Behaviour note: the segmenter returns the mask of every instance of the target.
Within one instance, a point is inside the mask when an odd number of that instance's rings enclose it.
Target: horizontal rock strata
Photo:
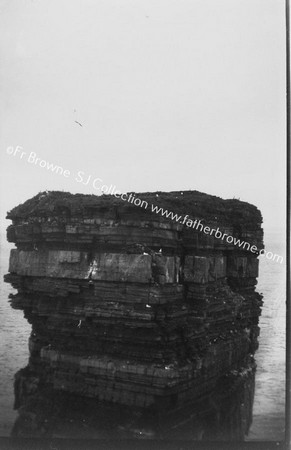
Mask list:
[[[4,278],[18,290],[12,297],[12,307],[22,309],[32,328],[29,344],[30,356],[29,366],[16,377],[16,406],[30,405],[34,397],[47,389],[53,394],[75,395],[86,400],[149,411],[152,417],[167,417],[168,428],[174,424],[177,411],[187,411],[186,418],[195,410],[195,424],[199,423],[197,437],[210,433],[204,417],[213,417],[213,436],[217,437],[223,423],[231,423],[231,416],[238,415],[234,425],[224,432],[233,439],[242,438],[250,425],[255,365],[253,356],[258,344],[261,297],[255,290],[258,267],[257,254],[171,220],[151,211],[150,204],[157,205],[181,215],[186,214],[206,225],[262,248],[261,214],[254,206],[235,200],[224,200],[193,191],[133,194],[148,204],[148,208],[139,207],[112,196],[73,195],[61,192],[42,193],[13,209],[7,217],[13,221],[7,232],[8,241],[16,243],[16,248],[11,250],[9,273]],[[44,429],[45,418],[35,428]]]

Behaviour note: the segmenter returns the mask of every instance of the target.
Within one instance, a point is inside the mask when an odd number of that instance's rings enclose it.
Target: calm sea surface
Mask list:
[[[286,357],[285,353],[286,325],[286,260],[285,255],[286,247],[284,235],[280,233],[270,233],[265,236],[265,249],[284,257],[283,264],[268,260],[264,257],[260,257],[260,271],[257,290],[264,295],[264,303],[260,323],[260,329],[259,348],[255,355],[257,364],[257,368],[253,422],[249,435],[249,440],[283,440],[285,429],[285,363]]]
[[[285,298],[286,294],[285,283],[285,264],[280,264],[260,257],[260,273],[257,291],[264,294],[264,302],[263,311],[260,321],[260,347],[256,354],[257,367],[255,399],[253,414],[253,423],[248,438],[250,440],[284,440],[285,388],[285,347],[286,311]],[[1,233],[0,276],[0,318],[1,322],[0,337],[0,436],[8,436],[10,432],[17,415],[13,408],[14,399],[13,384],[14,373],[27,365],[28,357],[28,338],[30,334],[30,326],[23,317],[23,312],[11,309],[8,299],[8,294],[15,291],[8,284],[3,282],[3,275],[8,272],[8,266],[9,252],[11,247],[5,240],[5,234]],[[265,245],[267,250],[283,256],[285,261],[285,246],[284,235],[277,233],[270,233],[265,236]]]

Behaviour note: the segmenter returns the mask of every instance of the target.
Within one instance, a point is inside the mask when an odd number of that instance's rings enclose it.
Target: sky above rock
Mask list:
[[[237,198],[254,204],[262,211],[265,227],[283,226],[285,221],[286,163],[285,74],[285,15],[284,0],[20,0],[2,0],[0,4],[1,14],[1,66],[0,70],[1,92],[1,222],[2,230],[9,224],[4,220],[7,210],[44,190],[57,190],[101,194],[101,185],[114,185],[119,191],[164,191],[193,189],[226,198]],[[60,166],[64,171],[53,171],[53,166]]]

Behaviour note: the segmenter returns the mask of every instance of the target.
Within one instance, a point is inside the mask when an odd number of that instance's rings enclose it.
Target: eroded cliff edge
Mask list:
[[[15,376],[15,407],[21,412],[14,429],[14,435],[63,435],[66,420],[79,423],[79,433],[86,435],[99,424],[102,429],[97,436],[105,434],[109,416],[115,424],[110,426],[110,434],[147,437],[176,435],[178,429],[184,430],[191,421],[191,436],[195,439],[243,439],[251,423],[255,368],[254,353],[257,348],[259,331],[258,323],[262,299],[255,289],[258,267],[257,254],[193,229],[126,201],[106,195],[100,197],[60,192],[41,193],[10,211],[7,216],[12,222],[7,231],[8,241],[16,243],[16,249],[11,250],[9,274],[4,278],[18,290],[11,298],[12,306],[23,310],[32,328],[29,344],[30,355],[29,364]],[[262,248],[261,214],[255,206],[236,200],[225,200],[194,191],[180,191],[167,193],[138,193],[135,197],[178,214],[188,215],[206,225]]]

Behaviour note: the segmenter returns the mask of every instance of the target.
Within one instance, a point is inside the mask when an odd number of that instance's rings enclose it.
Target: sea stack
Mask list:
[[[32,329],[29,344],[30,357],[26,368],[20,370],[15,377],[15,407],[20,413],[13,430],[14,436],[36,436],[170,438],[207,440],[212,439],[243,440],[251,424],[255,369],[254,354],[258,346],[259,320],[263,298],[255,290],[258,273],[258,253],[263,247],[262,216],[256,206],[237,200],[225,200],[195,191],[132,193],[131,202],[129,196],[111,195],[95,196],[52,191],[39,194],[11,210],[6,217],[13,221],[7,230],[7,239],[17,246],[11,250],[9,273],[4,277],[18,292],[10,296],[12,307],[22,310]],[[222,239],[209,230],[216,230],[234,239]]]

